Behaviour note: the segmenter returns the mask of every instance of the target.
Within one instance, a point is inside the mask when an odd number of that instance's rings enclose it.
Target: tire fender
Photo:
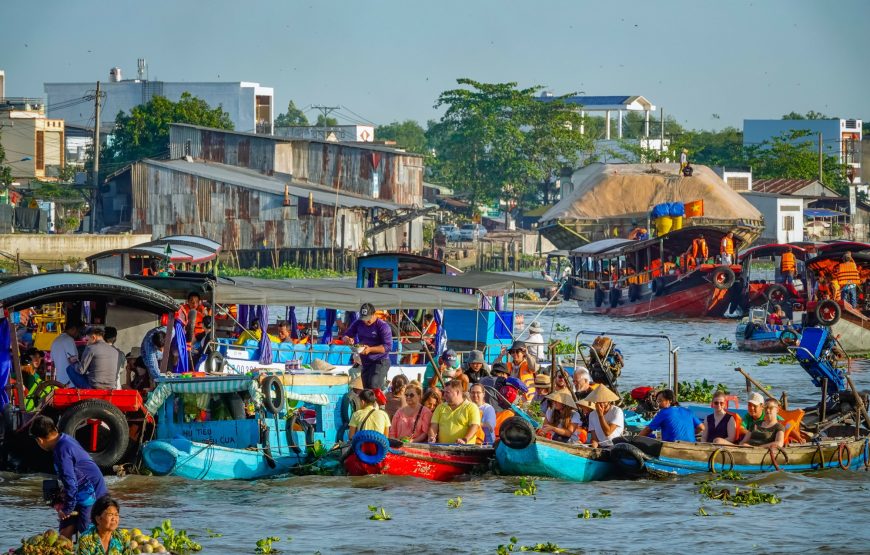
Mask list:
[[[842,310],[835,300],[827,299],[818,303],[815,310],[815,314],[816,318],[821,325],[828,326],[832,326],[840,321]]]
[[[498,435],[501,442],[511,449],[520,450],[524,449],[535,441],[535,432],[530,423],[520,416],[514,416],[504,421],[498,431]]]
[[[362,430],[355,434],[352,441],[352,446],[353,452],[361,463],[375,465],[381,463],[386,457],[389,450],[389,442],[386,436],[378,432],[370,430]],[[375,446],[375,454],[366,453],[363,447],[365,446]]]
[[[99,429],[108,428],[109,437],[105,447],[101,451],[89,452],[90,456],[99,467],[104,470],[109,470],[121,460],[127,450],[130,441],[129,426],[123,413],[116,407],[107,401],[96,399],[79,401],[67,409],[60,417],[58,424],[58,431],[76,438],[76,432],[85,426],[90,426],[88,420],[98,420],[103,424],[99,424]],[[84,441],[83,446],[87,449],[88,445]]]
[[[630,443],[616,443],[611,449],[611,459],[621,470],[629,475],[635,476],[643,473],[646,467],[646,462],[650,457],[644,453],[640,448]]]
[[[285,393],[283,384],[277,376],[268,376],[261,382],[261,389],[263,396],[263,405],[267,412],[273,414],[277,414],[284,408],[285,400]]]
[[[735,272],[728,266],[719,266],[712,271],[710,275],[710,280],[716,289],[728,289],[733,285],[736,280]]]

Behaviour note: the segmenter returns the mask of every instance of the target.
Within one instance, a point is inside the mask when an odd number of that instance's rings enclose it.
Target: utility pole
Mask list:
[[[98,81],[96,85],[95,104],[94,150],[93,179],[93,189],[91,197],[90,218],[90,232],[94,234],[96,223],[96,205],[99,183],[99,171],[100,149],[101,145],[100,140],[100,121],[101,101],[100,82]]]
[[[818,132],[818,162],[819,166],[818,168],[819,182],[823,184],[823,145],[822,132]]]
[[[341,108],[338,106],[333,106],[313,105],[312,108],[320,111],[322,115],[324,120],[333,112]]]

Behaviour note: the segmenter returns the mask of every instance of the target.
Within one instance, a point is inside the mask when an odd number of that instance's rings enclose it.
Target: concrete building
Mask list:
[[[781,194],[746,191],[740,195],[762,213],[764,220],[764,229],[756,244],[798,242],[804,240],[804,224],[803,199]]]
[[[32,179],[55,180],[64,164],[65,155],[64,140],[64,121],[60,119],[50,119],[46,117],[44,100],[30,98],[2,98],[0,102],[0,128],[2,128],[0,139],[6,154],[7,164],[11,169],[15,183],[26,184]]]
[[[220,106],[229,116],[236,131],[271,134],[274,115],[274,89],[251,82],[177,82],[151,81],[144,78],[144,74],[137,79],[121,80],[121,68],[113,68],[109,80],[101,80],[101,91],[106,92],[102,108],[102,128],[110,130],[117,114],[122,111],[128,114],[136,106],[147,103],[154,95],[162,96],[177,102],[185,91],[203,100],[213,108]],[[75,102],[94,94],[97,79],[84,83],[45,83],[44,88],[49,107],[49,116],[64,120],[73,125],[93,128],[94,102]]]
[[[805,197],[840,197],[838,193],[824,185],[816,179],[801,179],[778,178],[774,179],[755,179],[753,191],[760,192]]]
[[[276,127],[274,134],[277,136],[291,139],[314,140],[336,142],[373,142],[375,138],[375,130],[374,126],[368,125],[339,125],[337,126],[298,126]]]
[[[821,119],[819,120],[744,120],[744,146],[757,145],[792,132],[807,131],[809,135],[794,139],[794,143],[809,143],[817,150],[818,134],[821,133],[823,153],[834,157],[851,168],[851,182],[857,184],[862,182],[861,143],[862,123],[861,119]]]
[[[727,184],[735,191],[740,192],[753,190],[753,179],[751,170],[739,169],[731,169],[723,167],[719,167],[713,169],[723,180]]]

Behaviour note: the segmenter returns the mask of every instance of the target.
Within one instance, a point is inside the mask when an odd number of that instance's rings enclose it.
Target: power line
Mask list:
[[[372,125],[376,126],[377,124],[355,112],[348,107],[343,105],[341,107],[362,120],[362,121]]]

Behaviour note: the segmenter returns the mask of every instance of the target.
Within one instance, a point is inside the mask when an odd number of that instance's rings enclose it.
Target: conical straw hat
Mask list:
[[[593,390],[593,392],[586,396],[586,400],[593,403],[602,402],[615,402],[619,401],[619,397],[611,390],[605,386],[601,385]]]
[[[558,390],[546,396],[545,398],[552,401],[558,402],[569,407],[573,409],[577,409],[577,406],[574,400],[572,395],[566,391],[562,390]]]

